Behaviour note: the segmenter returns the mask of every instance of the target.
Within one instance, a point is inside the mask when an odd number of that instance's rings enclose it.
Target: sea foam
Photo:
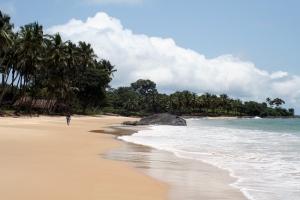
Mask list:
[[[229,171],[232,176],[237,178],[236,182],[231,185],[241,190],[247,198],[255,200],[300,200],[300,136],[288,130],[279,132],[266,130],[260,126],[256,127],[251,121],[250,126],[241,126],[239,121],[228,124],[222,121],[190,119],[187,127],[159,126],[152,126],[147,130],[142,130],[130,136],[122,136],[120,139],[130,142],[149,146],[158,149],[173,152],[176,156],[189,159],[199,160]],[[248,123],[247,121],[242,123]]]

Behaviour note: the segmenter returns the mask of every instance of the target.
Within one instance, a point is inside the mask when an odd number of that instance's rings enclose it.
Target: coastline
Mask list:
[[[182,158],[176,156],[170,152],[159,150],[146,146],[132,143],[121,140],[123,144],[122,146],[111,150],[104,154],[105,158],[129,163],[132,166],[144,173],[161,181],[165,182],[170,186],[169,197],[170,200],[178,200],[187,199],[192,200],[201,199],[214,200],[218,199],[227,200],[247,200],[246,196],[238,189],[231,185],[238,180],[236,178],[231,176],[229,171],[224,170],[202,161]],[[118,141],[118,136],[129,135],[136,133],[139,130],[147,128],[147,127],[116,126],[110,127],[110,131],[106,132],[108,134],[113,134]]]
[[[156,200],[207,199],[217,199],[246,200],[239,190],[228,185],[236,179],[229,176],[228,172],[199,161],[193,161],[176,157],[171,153],[154,149],[117,140],[115,135],[126,134],[131,134],[137,131],[141,127],[124,127],[119,125],[124,121],[136,120],[136,118],[109,116],[88,117],[84,116],[73,117],[70,128],[66,126],[64,117],[42,117],[0,118],[0,160],[1,164],[0,171],[0,198],[14,200],[22,199],[27,200],[52,199],[61,200],[70,199],[74,200],[95,199],[130,200],[134,199],[145,200]],[[112,152],[117,153],[121,158],[112,157]]]
[[[114,136],[105,134],[98,134],[89,131],[93,130],[104,129],[109,126],[119,124],[124,121],[133,120],[132,118],[103,116],[97,117],[73,117],[70,127],[66,127],[65,117],[43,117],[29,118],[25,117],[17,118],[0,118],[0,193],[0,199],[19,200],[19,199],[28,200],[64,200],[68,199],[77,200],[95,199],[128,200],[136,199],[143,200],[167,200],[168,185],[150,177],[140,172],[127,164],[122,162],[104,159],[100,155],[112,149],[121,146],[121,142],[114,139]]]

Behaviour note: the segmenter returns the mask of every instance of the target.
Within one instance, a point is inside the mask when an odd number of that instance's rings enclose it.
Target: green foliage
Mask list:
[[[146,96],[151,95],[157,93],[156,86],[156,85],[153,81],[149,80],[148,80],[139,79],[139,80],[135,81],[137,82],[131,83],[131,88],[138,93],[143,96]]]
[[[285,102],[278,98],[272,100],[268,98],[267,102],[274,102],[271,107],[268,107],[268,104],[264,102],[260,103],[253,101],[243,102],[238,99],[231,99],[228,95],[224,94],[219,95],[219,96],[208,93],[202,95],[198,95],[189,91],[178,91],[170,95],[157,93],[156,84],[149,80],[139,80],[133,83],[132,83],[130,87],[122,87],[115,89],[108,90],[108,98],[107,102],[111,113],[116,113],[124,115],[148,115],[154,113],[158,113],[167,112],[182,115],[209,116],[249,116],[272,117],[285,117],[294,116],[294,109],[289,109],[289,110],[279,107]],[[276,107],[272,108],[274,104]]]
[[[285,104],[285,101],[279,98],[276,98],[272,100],[272,99],[268,97],[266,100],[266,101],[272,108],[275,104],[276,107],[282,106],[281,105]]]
[[[233,99],[224,94],[219,96],[208,93],[201,95],[188,91],[178,91],[170,95],[158,93],[154,81],[139,79],[128,87],[122,87],[115,89],[110,89],[109,84],[115,71],[114,67],[108,60],[98,60],[90,44],[83,42],[75,44],[70,41],[64,41],[59,34],[45,35],[42,26],[36,22],[21,26],[18,32],[14,32],[9,16],[4,14],[0,10],[0,72],[1,76],[0,91],[0,110],[15,108],[21,111],[30,112],[34,111],[48,113],[61,112],[71,112],[95,114],[104,112],[140,116],[156,113],[167,112],[183,115],[212,116],[256,116],[267,117],[272,116],[277,117],[294,116],[294,109],[286,109],[279,107],[285,103],[282,99],[278,98],[273,99],[267,98],[266,103],[260,103],[252,101],[244,102],[238,99]]]
[[[45,35],[43,31],[43,27],[37,23],[33,23],[22,26],[18,32],[13,32],[9,17],[0,12],[0,71],[1,75],[0,94],[0,104],[1,108],[15,105],[16,108],[25,110],[29,112],[36,110],[40,112],[50,113],[55,112],[70,112],[70,111],[83,113],[88,112],[96,113],[100,106],[103,105],[106,97],[106,90],[109,86],[114,71],[114,67],[109,61],[103,60],[98,60],[90,44],[83,42],[75,44],[70,41],[64,41],[59,34],[49,35]]]

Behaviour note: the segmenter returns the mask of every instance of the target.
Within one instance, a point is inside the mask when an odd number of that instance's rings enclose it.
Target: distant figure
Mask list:
[[[71,115],[68,113],[66,116],[67,125],[69,126],[70,124],[71,119]]]

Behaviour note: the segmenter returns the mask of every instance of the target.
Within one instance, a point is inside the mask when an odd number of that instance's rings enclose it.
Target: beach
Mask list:
[[[107,158],[122,161],[128,162],[133,166],[152,177],[167,183],[169,186],[169,192],[168,199],[173,200],[230,200],[246,200],[245,196],[237,189],[230,186],[236,179],[229,176],[228,172],[212,166],[203,162],[187,159],[180,158],[169,152],[159,150],[141,145],[138,145],[130,143],[124,143],[121,148],[114,149],[106,155]]]
[[[129,118],[104,116],[106,117],[73,117],[70,127],[66,127],[65,117],[14,118],[0,118],[0,199],[11,200],[69,200],[67,199],[78,200],[111,199],[112,200],[148,200],[153,199],[162,200],[167,199],[168,186],[165,184],[137,171],[125,163],[103,159],[101,155],[110,149],[118,147],[121,144],[110,135],[89,132],[89,131],[103,129],[107,126],[120,123],[125,120],[130,120]]]
[[[116,126],[125,121],[137,119],[122,117],[110,116],[88,117],[77,116],[72,118],[71,126],[67,126],[64,117],[6,118],[0,118],[0,199],[21,200],[64,200],[68,199],[79,200],[109,199],[114,200],[152,200],[209,199],[224,199],[241,200],[245,198],[239,190],[228,185],[234,181],[227,172],[207,164],[178,158],[169,153],[142,146],[138,146],[116,140],[114,135],[100,133],[121,132],[120,128],[115,130],[107,127]],[[133,131],[126,129],[126,134]]]
[[[298,200],[300,195],[300,150],[299,119],[276,119],[248,118],[224,119],[192,118],[187,120],[187,126],[150,126],[131,135],[125,135],[117,137],[130,145],[117,153],[111,153],[111,157],[117,160],[129,160],[137,167],[154,177],[167,182],[170,186],[171,199],[227,199],[276,200],[281,200],[285,199]],[[146,149],[142,148],[145,146],[152,148]],[[131,146],[132,142],[138,146]]]

